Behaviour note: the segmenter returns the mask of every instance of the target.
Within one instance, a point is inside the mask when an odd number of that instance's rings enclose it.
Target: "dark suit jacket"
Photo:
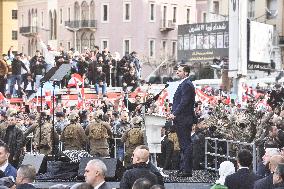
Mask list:
[[[184,125],[184,123],[188,124],[192,124],[193,122],[194,115],[195,95],[195,91],[194,86],[190,80],[191,79],[187,78],[179,85],[175,93],[173,100],[172,113],[176,116],[174,120],[174,123],[180,125]]]
[[[271,174],[263,178],[256,181],[254,185],[254,189],[274,189],[273,184],[273,174],[269,173]]]
[[[16,189],[36,189],[36,187],[31,184],[27,183],[23,184],[20,184],[16,186]]]
[[[17,170],[9,163],[7,167],[4,172],[6,177],[13,176],[14,179],[16,179]]]
[[[98,188],[101,189],[111,189],[110,185],[106,182],[105,182]]]
[[[257,175],[256,175],[248,169],[246,168],[241,168],[235,173],[226,177],[224,185],[225,185],[229,188],[227,189],[253,189],[255,181],[258,179]]]

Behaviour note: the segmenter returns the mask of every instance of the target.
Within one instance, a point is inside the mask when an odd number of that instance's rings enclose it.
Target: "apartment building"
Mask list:
[[[10,46],[14,46],[13,51],[18,51],[18,15],[17,0],[0,0],[0,57],[3,53],[7,53],[8,50]]]
[[[153,61],[160,61],[166,58],[176,57],[177,47],[177,26],[181,24],[196,23],[196,1],[194,0],[128,0],[61,0],[18,0],[19,14],[19,25],[20,29],[19,44],[20,50],[31,55],[38,47],[38,43],[36,35],[40,35],[43,40],[54,48],[62,46],[66,49],[73,47],[78,51],[82,51],[86,48],[93,49],[96,44],[100,49],[109,48],[112,53],[116,51],[123,55],[127,54],[133,51],[137,51],[142,59]]]

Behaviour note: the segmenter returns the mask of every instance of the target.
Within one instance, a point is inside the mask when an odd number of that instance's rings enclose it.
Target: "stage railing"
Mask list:
[[[253,171],[256,172],[257,166],[258,155],[258,151],[256,146],[255,143],[250,143],[237,141],[222,139],[207,137],[205,139],[205,169],[209,170],[218,171],[219,164],[223,161],[218,161],[218,157],[220,159],[231,161],[235,161],[236,159],[236,154],[237,149],[241,149],[245,147],[250,147],[248,148],[252,151],[253,159]],[[208,164],[210,160],[211,165],[208,165]],[[235,154],[231,154],[234,153],[235,151]]]

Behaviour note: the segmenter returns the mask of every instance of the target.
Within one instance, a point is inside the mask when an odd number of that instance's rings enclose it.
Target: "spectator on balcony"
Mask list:
[[[28,58],[27,55],[23,54],[22,54],[20,59],[24,64],[28,71],[27,71],[23,68],[21,68],[21,73],[22,77],[21,79],[22,81],[26,80],[28,72],[30,72],[30,63]]]
[[[40,45],[43,50],[45,58],[45,60],[47,64],[46,71],[48,72],[51,68],[55,66],[55,58],[56,56],[60,56],[60,52],[58,52],[53,49],[52,49],[50,45],[46,45],[38,35],[39,43]]]
[[[6,82],[8,71],[8,67],[7,60],[8,58],[6,54],[3,54],[2,57],[4,58],[0,59],[0,91],[4,96],[5,94]]]
[[[117,83],[119,87],[122,87],[123,76],[128,72],[128,64],[124,56],[120,61],[117,62]]]
[[[99,89],[101,86],[102,90],[102,95],[106,95],[106,74],[102,71],[102,67],[97,67],[97,72],[95,82],[95,86],[96,94],[99,95]]]
[[[130,55],[131,57],[131,61],[135,66],[136,72],[136,76],[137,74],[138,78],[141,78],[141,69],[142,69],[140,61],[138,58],[138,56],[137,52],[133,51]]]
[[[23,68],[28,72],[29,72],[24,63],[20,60],[22,54],[16,54],[15,58],[14,55],[12,53],[12,48],[10,48],[8,52],[8,55],[12,61],[11,65],[12,69],[11,81],[9,90],[9,94],[12,95],[13,95],[14,85],[15,87],[16,81],[17,83],[17,95],[20,96],[21,96],[21,68]]]
[[[32,76],[35,82],[35,89],[38,89],[40,86],[40,81],[43,77],[46,71],[45,64],[45,63],[41,56],[39,56],[36,61],[31,67],[31,70]]]
[[[136,70],[133,68],[128,72],[130,73],[126,73],[123,78],[123,85],[124,89],[125,89],[130,86],[132,87],[131,91],[133,92],[138,86],[139,84],[139,80],[136,74]]]

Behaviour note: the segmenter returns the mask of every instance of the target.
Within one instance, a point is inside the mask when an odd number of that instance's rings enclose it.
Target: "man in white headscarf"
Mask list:
[[[232,174],[235,173],[235,168],[233,163],[229,161],[225,161],[220,164],[219,172],[219,176],[220,176],[218,180],[216,180],[215,184],[210,188],[213,189],[227,189],[228,187],[224,185],[225,181],[225,179],[227,176]]]

